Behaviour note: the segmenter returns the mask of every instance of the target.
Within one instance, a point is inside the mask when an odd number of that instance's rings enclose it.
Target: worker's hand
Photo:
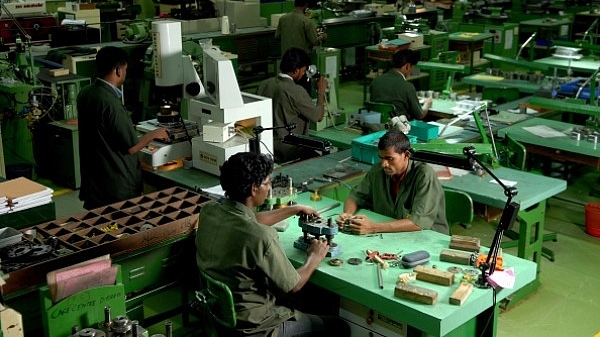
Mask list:
[[[296,206],[300,209],[299,210],[297,214],[300,215],[304,214],[310,216],[319,218],[321,217],[320,215],[313,207],[304,205],[298,205]]]
[[[377,227],[376,223],[372,222],[366,215],[356,215],[350,219],[348,224],[346,226],[346,231],[350,231],[354,234],[362,235],[366,234],[375,233],[377,232]]]
[[[308,247],[307,251],[307,255],[309,256],[313,256],[317,258],[321,261],[325,258],[328,252],[329,248],[329,246],[327,242],[324,238],[319,238],[321,239],[314,239],[311,245]]]
[[[429,110],[431,108],[432,104],[432,98],[430,97],[428,98],[427,98],[423,104],[423,110]]]
[[[167,128],[159,128],[150,132],[150,136],[154,139],[159,140],[165,142],[169,141],[170,139],[169,135],[168,130]]]
[[[321,42],[326,41],[328,37],[327,33],[322,32],[324,33],[319,33],[318,36],[319,37]]]
[[[347,224],[353,216],[353,214],[347,213],[341,213],[335,220],[338,226],[339,230],[343,231],[346,230],[345,226],[346,222]]]
[[[319,94],[324,94],[326,90],[328,87],[328,82],[325,76],[321,76],[318,81],[317,84],[318,95]]]

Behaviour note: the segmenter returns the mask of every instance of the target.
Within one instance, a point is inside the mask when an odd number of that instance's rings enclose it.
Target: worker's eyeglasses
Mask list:
[[[262,186],[270,187],[271,186],[271,182],[269,179],[268,181],[262,182],[261,185]]]

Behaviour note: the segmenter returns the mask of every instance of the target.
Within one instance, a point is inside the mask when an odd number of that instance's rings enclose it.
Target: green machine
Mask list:
[[[311,130],[319,131],[325,128],[340,124],[347,123],[347,116],[344,112],[340,112],[341,108],[339,105],[339,81],[341,65],[341,50],[336,48],[328,48],[318,47],[313,55],[313,62],[321,76],[326,76],[329,86],[325,96],[326,100],[326,107],[325,118],[319,122],[310,122],[309,126]]]
[[[37,86],[36,74],[37,70],[27,58],[27,50],[26,45],[17,39],[14,53],[10,52],[4,52],[0,53],[0,94],[0,117],[5,160],[6,165],[33,165],[34,161],[32,142],[32,136],[28,128],[35,119],[31,112],[33,104],[30,94]]]

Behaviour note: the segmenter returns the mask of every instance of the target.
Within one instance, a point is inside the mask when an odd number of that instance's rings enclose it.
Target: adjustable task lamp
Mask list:
[[[255,127],[253,130],[255,137],[249,140],[250,148],[250,152],[260,153],[260,134],[265,130],[286,129],[289,133],[284,136],[282,142],[288,144],[296,146],[309,148],[315,150],[321,151],[325,154],[327,154],[331,151],[332,147],[331,143],[329,141],[316,139],[306,136],[293,134],[291,131],[296,128],[296,124],[294,123],[284,126],[266,128],[259,126]]]
[[[411,157],[414,160],[457,168],[473,171],[475,170],[474,162],[483,169],[504,189],[504,193],[507,198],[502,214],[485,262],[479,266],[481,273],[475,285],[481,288],[487,288],[492,287],[488,281],[488,277],[492,275],[495,269],[497,258],[499,253],[503,235],[505,231],[512,227],[520,207],[518,203],[512,201],[512,199],[518,192],[516,188],[507,186],[485,165],[475,156],[476,152],[474,147],[471,146],[463,148],[464,159],[456,156],[428,151],[415,151]]]

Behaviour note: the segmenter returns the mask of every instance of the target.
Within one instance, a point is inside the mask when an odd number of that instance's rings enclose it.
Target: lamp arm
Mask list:
[[[479,287],[485,288],[489,286],[489,283],[487,279],[494,272],[504,232],[510,228],[516,219],[520,206],[518,203],[512,201],[513,197],[517,195],[518,192],[516,188],[507,186],[485,165],[475,156],[475,150],[473,146],[463,148],[463,152],[468,159],[474,161],[480,166],[502,187],[507,198],[505,205],[485,262],[480,267],[481,273],[476,285]]]

